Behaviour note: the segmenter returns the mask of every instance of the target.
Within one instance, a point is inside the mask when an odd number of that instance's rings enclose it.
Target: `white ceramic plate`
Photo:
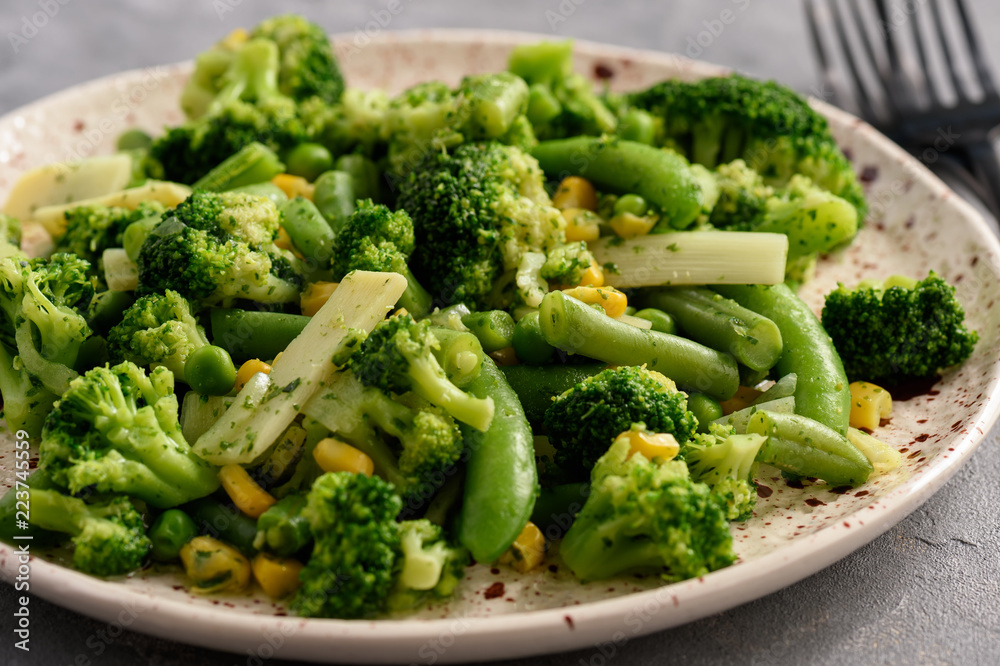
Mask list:
[[[200,597],[187,594],[178,573],[145,571],[123,580],[103,581],[70,570],[59,555],[31,560],[31,592],[77,611],[139,631],[261,659],[272,656],[334,662],[464,662],[558,651],[641,635],[685,623],[762,596],[816,572],[873,539],[917,507],[962,465],[998,417],[1000,326],[1000,246],[984,220],[920,164],[862,122],[829,106],[817,104],[869,184],[872,218],[849,250],[825,260],[802,296],[818,311],[822,294],[842,282],[899,273],[922,277],[932,268],[955,284],[981,339],[971,360],[936,384],[934,391],[897,404],[891,422],[878,435],[905,453],[901,469],[842,495],[821,486],[791,488],[771,473],[759,480],[772,493],[761,501],[753,519],[733,528],[739,563],[700,579],[661,587],[654,577],[632,577],[581,586],[564,570],[519,575],[509,570],[472,567],[455,600],[404,618],[374,621],[305,620],[293,617],[261,595]],[[111,151],[117,134],[133,124],[155,132],[182,119],[176,104],[189,64],[124,73],[72,88],[0,118],[0,201],[22,170],[40,164]],[[352,86],[398,89],[435,77],[455,84],[463,74],[503,69],[510,46],[540,37],[502,32],[435,30],[381,35],[369,44],[357,44],[350,35],[337,42],[342,65]],[[668,77],[695,78],[723,73],[719,68],[671,55],[577,42],[575,63],[580,71],[605,78],[617,89],[634,89]],[[10,443],[0,445],[0,481],[11,486],[14,460]],[[0,545],[0,572],[9,581],[19,566],[10,547]]]

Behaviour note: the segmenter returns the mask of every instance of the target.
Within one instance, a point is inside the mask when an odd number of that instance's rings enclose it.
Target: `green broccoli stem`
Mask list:
[[[408,266],[404,265],[398,266],[393,266],[393,271],[403,275],[407,282],[407,286],[397,302],[397,305],[405,309],[414,317],[421,317],[430,312],[433,300],[432,296],[418,281]]]
[[[210,318],[213,344],[227,350],[236,362],[254,359],[270,360],[285,349],[303,330],[312,318],[307,316],[277,312],[219,308],[213,308],[210,313]]]
[[[256,536],[253,545],[259,550],[265,550],[281,556],[289,556],[293,555],[308,545],[312,538],[308,520],[303,514],[307,498],[305,494],[293,494],[282,499],[272,506],[258,518]]]
[[[676,320],[685,336],[719,351],[729,352],[741,363],[755,370],[768,370],[776,364],[782,351],[782,340],[780,331],[773,321],[736,303],[706,288],[695,287],[648,290],[642,297],[644,303],[664,311]]]
[[[481,370],[484,354],[481,344],[476,336],[467,331],[459,331],[434,326],[431,330],[440,345],[432,351],[450,381],[457,386],[465,387],[478,376]]]
[[[220,192],[267,182],[285,170],[285,166],[274,151],[263,144],[255,141],[245,146],[204,175],[192,185],[192,189]]]
[[[736,361],[731,355],[711,349],[691,340],[655,331],[642,329],[620,322],[560,291],[555,291],[545,295],[540,308],[540,323],[546,340],[559,349],[617,365],[639,366],[644,365],[667,376],[680,385],[706,394],[720,400],[730,399],[736,393],[739,383]]]
[[[480,431],[487,431],[494,416],[494,403],[491,397],[476,397],[467,393],[450,382],[441,366],[432,353],[425,356],[409,356],[408,375],[412,382],[412,390],[418,395],[443,409],[455,419]]]
[[[850,485],[855,486],[865,482],[873,470],[871,463],[847,438],[824,424],[798,414],[781,414],[761,410],[752,415],[747,426],[747,432],[765,435],[769,438],[758,454],[756,459],[797,475],[822,479],[832,486]]]
[[[13,365],[13,357],[4,345],[0,343],[0,394],[3,398],[3,417],[10,432],[25,430],[31,439],[37,440],[41,433],[44,420],[58,396],[43,385],[38,379],[33,377],[23,368],[16,370]]]
[[[70,382],[79,375],[73,368],[82,340],[73,340],[49,334],[48,339],[51,344],[46,344],[44,336],[42,351],[36,347],[32,328],[34,323],[29,319],[25,319],[17,326],[15,337],[18,346],[19,356],[23,369],[34,377],[50,392],[60,395],[66,391]],[[56,355],[62,359],[73,360],[68,364],[47,357],[41,352],[53,348],[51,343],[57,340],[62,344],[54,348],[63,350]],[[66,315],[53,312],[52,317],[62,319]]]
[[[27,529],[18,528],[18,503],[26,499],[24,488],[14,485],[0,499],[0,541],[13,545],[17,542],[15,536],[25,538],[30,537],[32,545],[41,547],[55,544],[62,539],[61,534],[42,528],[30,521]],[[29,489],[48,490],[58,489],[56,485],[44,471],[36,470],[23,482]]]
[[[530,520],[543,532],[547,540],[553,541],[562,537],[572,525],[576,516],[582,509],[590,492],[590,485],[586,482],[576,482],[547,487],[543,487],[540,491]]]
[[[635,521],[633,516],[626,514],[612,520],[603,519],[597,525],[585,514],[577,516],[572,528],[564,535],[560,549],[564,562],[582,582],[605,579],[622,572],[637,569],[662,568],[664,560],[658,544],[649,537],[639,536],[631,538],[627,536]]]

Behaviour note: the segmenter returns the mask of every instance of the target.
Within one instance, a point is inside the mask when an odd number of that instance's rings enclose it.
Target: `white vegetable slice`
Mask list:
[[[91,157],[77,162],[50,164],[27,171],[14,184],[4,208],[4,212],[23,221],[31,220],[38,208],[60,205],[101,196],[125,189],[132,176],[132,156],[121,153],[116,155]]]
[[[134,291],[138,285],[138,268],[136,263],[132,262],[123,248],[109,248],[104,251],[102,258],[105,274],[105,280],[110,291]]]
[[[332,360],[354,339],[351,329],[369,332],[389,313],[406,287],[406,279],[397,274],[356,271],[347,276],[297,337],[293,340],[274,364],[269,376],[270,388],[264,400],[249,409],[243,407],[243,390],[223,417],[194,443],[194,452],[214,464],[247,464],[257,459],[269,449],[292,422],[312,396],[323,388],[338,368]]]
[[[590,249],[599,264],[614,264],[616,270],[605,271],[605,284],[618,288],[673,285],[738,284],[776,284],[784,281],[789,238],[785,234],[712,230],[708,231],[682,231],[660,234],[650,234],[626,240],[614,237],[603,238],[590,244]]]
[[[70,204],[63,204],[41,207],[34,211],[34,220],[40,223],[52,235],[56,237],[61,236],[65,229],[65,212],[77,207],[94,205],[111,206],[133,209],[137,208],[140,203],[156,201],[169,208],[175,207],[191,195],[191,189],[185,185],[164,181],[150,180],[140,186],[116,191],[88,199],[75,201]]]

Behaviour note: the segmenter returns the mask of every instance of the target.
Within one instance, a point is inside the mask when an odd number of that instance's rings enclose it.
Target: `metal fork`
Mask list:
[[[952,41],[946,32],[940,0],[906,0],[904,17],[886,0],[805,0],[805,8],[812,41],[821,69],[825,89],[832,91],[836,104],[847,108],[853,99],[861,116],[917,156],[956,154],[970,167],[979,187],[973,189],[1000,220],[1000,162],[994,144],[1000,124],[1000,98],[963,0],[950,0],[963,37]],[[950,97],[932,72],[931,44],[935,42],[952,93]],[[971,64],[974,86],[967,86],[957,59],[962,53]],[[838,51],[846,68],[846,73],[835,62]],[[874,17],[870,9],[866,18],[863,5],[874,4]],[[905,33],[908,29],[911,45],[907,51]],[[928,41],[923,35],[928,32],[934,36]],[[950,166],[948,159],[941,161],[942,166]]]

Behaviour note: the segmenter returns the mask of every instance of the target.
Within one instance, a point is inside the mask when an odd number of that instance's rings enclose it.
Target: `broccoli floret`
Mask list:
[[[92,486],[99,492],[115,492],[138,498],[157,508],[168,508],[208,495],[220,485],[215,469],[195,455],[181,433],[173,376],[165,367],[156,368],[147,375],[141,368],[129,361],[113,367],[98,367],[73,380],[45,420],[40,447],[40,468],[46,470],[54,481],[75,493]]]
[[[379,89],[364,90],[348,88],[344,92],[338,104],[330,105],[317,100],[311,100],[303,104],[303,111],[307,124],[307,131],[316,140],[329,148],[334,155],[359,153],[371,158],[380,156],[384,149],[382,129],[389,103],[389,98],[384,91]]]
[[[681,445],[691,438],[697,429],[697,419],[687,408],[687,396],[676,389],[673,382],[658,372],[648,370],[644,367],[624,366],[605,370],[584,380],[555,398],[545,412],[544,423],[549,440],[555,449],[554,461],[556,472],[547,476],[560,483],[586,481],[594,465],[619,434],[630,429],[633,424],[643,423],[649,432],[672,434]]]
[[[373,459],[376,473],[392,483],[404,498],[422,500],[429,498],[459,461],[463,452],[463,441],[455,420],[443,410],[409,392],[394,396],[379,388],[363,385],[352,371],[346,370],[338,375],[323,395],[323,423],[336,435],[360,449]]]
[[[747,166],[744,160],[738,159],[731,162],[720,164],[714,172],[719,191],[718,200],[711,210],[709,220],[712,225],[721,228],[737,230],[751,230],[757,224],[765,209],[767,201],[774,196],[774,189],[766,184],[759,173]]]
[[[344,81],[327,34],[323,28],[300,15],[286,14],[265,19],[254,28],[250,35],[251,39],[264,39],[272,41],[277,45],[280,55],[280,68],[278,72],[278,87],[282,93],[300,102],[310,99],[316,99],[326,104],[334,104],[339,101],[344,90]]]
[[[278,46],[268,39],[257,38],[248,41],[234,52],[232,62],[220,79],[222,86],[202,114],[180,126],[170,129],[150,146],[150,157],[155,163],[152,175],[168,180],[190,184],[195,182],[216,166],[245,146],[258,141],[279,154],[307,140],[308,136],[299,103],[279,90],[280,52]]]
[[[754,434],[737,434],[732,426],[727,427],[711,424],[707,433],[697,433],[682,446],[681,455],[687,464],[692,479],[706,484],[725,502],[727,520],[742,521],[750,517],[756,504],[757,495],[754,477],[757,467],[755,459],[766,440],[765,436]]]
[[[162,365],[171,371],[177,380],[185,381],[184,369],[188,356],[195,351],[210,344],[202,327],[193,316],[189,302],[177,292],[168,289],[162,294],[150,294],[139,298],[124,313],[121,321],[110,330],[107,337],[109,353],[113,359],[120,361],[130,361],[136,364],[154,368]]]
[[[927,378],[935,376],[939,370],[961,363],[970,356],[978,339],[978,333],[966,329],[964,309],[955,296],[955,288],[931,270],[927,278],[919,281],[903,276],[893,276],[883,281],[866,281],[851,289],[841,284],[827,295],[822,313],[822,323],[840,355],[849,379],[894,384],[909,378]]]
[[[415,317],[421,317],[430,310],[432,297],[419,283],[408,267],[407,262],[415,247],[413,222],[404,209],[394,212],[382,204],[373,204],[371,200],[357,201],[357,207],[338,232],[333,250],[332,267],[334,280],[339,280],[353,270],[361,270],[399,273],[407,279],[407,288],[397,303]]]
[[[480,141],[495,141],[528,150],[537,143],[528,120],[524,115],[528,99],[528,87],[522,79],[508,72],[467,76],[454,91],[442,82],[434,81],[417,84],[390,101],[384,117],[382,137],[387,143],[389,170],[392,175],[405,178],[408,173],[421,168],[439,152],[467,142]]]
[[[55,398],[62,393],[77,374],[74,368],[80,355],[81,348],[92,332],[83,315],[94,293],[93,279],[89,277],[90,263],[73,255],[59,253],[47,258],[26,259],[15,257],[0,258],[0,385],[6,422],[11,432],[23,429],[34,437],[39,433],[44,416]]]
[[[73,564],[76,569],[95,576],[112,576],[125,574],[140,567],[151,547],[141,515],[127,497],[117,496],[107,501],[88,504],[82,499],[61,494],[58,490],[31,488],[30,493],[30,522],[42,528],[71,535],[74,547]]]
[[[577,577],[584,581],[598,580],[636,569],[660,570],[667,580],[674,581],[697,577],[729,565],[736,560],[724,505],[706,484],[693,482],[683,461],[651,462],[640,454],[631,455],[629,441],[622,439],[615,442],[597,462],[591,475],[590,495],[561,543],[560,552],[564,561]]]
[[[413,173],[401,184],[397,205],[409,213],[415,224],[416,248],[411,258],[411,268],[424,285],[445,303],[464,303],[474,309],[506,308],[517,299],[536,308],[541,298],[533,278],[547,266],[541,277],[555,279],[564,284],[577,284],[593,259],[585,246],[565,243],[565,220],[550,202],[537,161],[518,148],[489,143],[460,145],[452,154],[439,153],[427,167]],[[546,255],[529,268],[521,265],[529,251]],[[527,275],[519,288],[514,276],[520,270]]]
[[[65,212],[65,232],[55,240],[55,252],[74,254],[91,262],[92,268],[97,269],[103,253],[106,249],[123,247],[123,237],[125,229],[134,222],[151,217],[158,217],[166,209],[160,202],[141,202],[135,209],[97,205],[83,206],[72,208]]]
[[[493,418],[494,406],[491,398],[477,398],[463,391],[450,381],[432,352],[439,344],[431,329],[429,321],[416,322],[408,315],[393,317],[378,324],[350,359],[350,366],[362,384],[376,387],[386,392],[399,393],[412,392],[442,409],[452,417],[482,431],[487,429]]]
[[[315,539],[314,551],[300,576],[302,584],[291,606],[298,615],[308,617],[358,618],[371,617],[387,610],[412,607],[428,594],[448,596],[460,579],[459,566],[468,561],[464,551],[445,545],[443,532],[425,521],[397,523],[396,517],[403,504],[390,484],[377,477],[341,472],[326,474],[317,479],[309,493],[304,514],[308,519]]]
[[[197,191],[174,209],[165,213],[162,221],[152,230],[140,249],[138,260],[139,281],[138,294],[161,293],[169,288],[204,305],[228,305],[238,298],[267,303],[281,303],[298,300],[301,281],[295,256],[274,246],[280,220],[279,209],[269,198],[233,192],[214,193]]]
[[[572,72],[572,40],[558,42],[543,42],[515,47],[512,51],[508,63],[508,69],[524,79],[530,87],[527,115],[540,141],[583,135],[597,136],[615,131],[618,120],[584,76]]]
[[[646,90],[628,95],[622,109],[643,109],[655,118],[655,144],[672,147],[687,155],[690,160],[711,168],[741,158],[771,185],[784,185],[796,174],[804,175],[826,190],[848,201],[857,211],[857,219],[863,222],[866,209],[864,194],[850,163],[836,144],[825,119],[808,105],[805,99],[790,89],[774,82],[762,82],[735,75],[709,78],[694,82],[669,80],[658,83]]]

